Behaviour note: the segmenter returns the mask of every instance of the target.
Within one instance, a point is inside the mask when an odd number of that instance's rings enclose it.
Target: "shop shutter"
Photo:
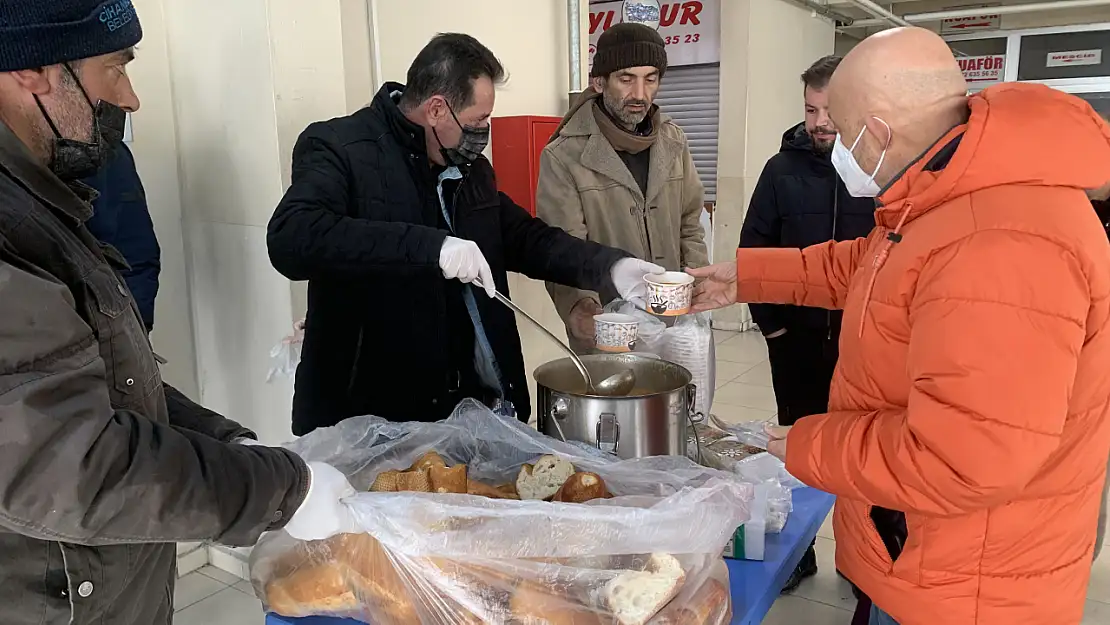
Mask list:
[[[661,85],[656,101],[663,112],[673,118],[686,134],[694,161],[703,184],[707,201],[716,201],[720,84],[719,64],[703,65],[681,66],[668,68]]]

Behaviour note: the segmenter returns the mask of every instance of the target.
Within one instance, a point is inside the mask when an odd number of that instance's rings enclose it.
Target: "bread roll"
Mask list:
[[[553,455],[545,455],[538,459],[534,466],[526,464],[521,468],[516,481],[517,492],[522,500],[547,500],[554,496],[563,485],[575,472],[573,465],[568,461]]]
[[[409,469],[411,471],[423,470],[435,467],[445,468],[448,466],[445,460],[435,451],[428,451],[417,459]]]
[[[466,494],[468,490],[467,469],[466,465],[458,465],[449,468],[433,465],[426,469],[429,477],[431,492],[436,493],[447,493]]]
[[[594,473],[580,472],[574,474],[563,484],[555,495],[552,501],[570,503],[584,503],[596,499],[611,497],[602,478]]]

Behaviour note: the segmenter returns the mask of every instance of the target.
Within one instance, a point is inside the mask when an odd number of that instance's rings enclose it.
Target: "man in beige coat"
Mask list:
[[[683,131],[653,104],[668,63],[664,42],[655,30],[639,24],[624,23],[612,27],[599,38],[591,76],[591,87],[575,102],[542,154],[537,196],[537,215],[549,224],[558,226],[575,236],[625,250],[639,258],[675,270],[709,264],[701,220],[705,195]],[[549,283],[547,288],[565,325],[573,348],[581,353],[593,348],[593,316],[602,310],[598,294]]]

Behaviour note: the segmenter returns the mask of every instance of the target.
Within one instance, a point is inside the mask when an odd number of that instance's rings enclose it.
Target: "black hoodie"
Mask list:
[[[871,198],[854,198],[849,195],[831,163],[830,155],[816,152],[803,123],[791,128],[784,133],[780,152],[767,161],[754,191],[742,229],[739,246],[743,248],[764,247],[787,247],[802,248],[831,240],[847,240],[866,236],[875,225],[875,201]],[[760,304],[750,306],[753,319],[765,335],[782,329],[800,326],[816,330],[828,330],[831,336],[839,327],[841,313],[793,306]]]

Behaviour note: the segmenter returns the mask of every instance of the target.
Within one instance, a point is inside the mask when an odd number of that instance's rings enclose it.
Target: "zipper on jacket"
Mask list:
[[[837,233],[839,202],[839,178],[837,175],[834,179],[834,198],[832,221],[832,240],[837,241]],[[832,341],[832,312],[830,309],[827,313],[827,340]]]
[[[365,332],[364,327],[360,326],[356,343],[353,361],[347,389],[348,396],[353,394],[361,359],[361,354]]]
[[[642,207],[637,207],[637,211],[641,212],[642,222],[642,240],[646,250],[645,259],[649,262],[655,262],[650,235],[648,210],[649,211],[646,200]]]

